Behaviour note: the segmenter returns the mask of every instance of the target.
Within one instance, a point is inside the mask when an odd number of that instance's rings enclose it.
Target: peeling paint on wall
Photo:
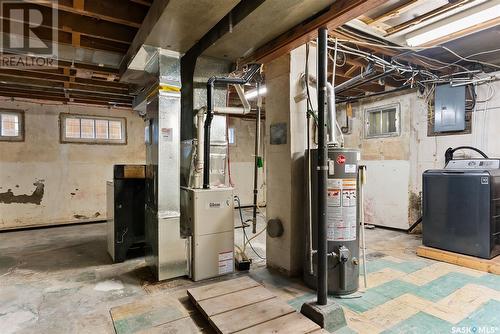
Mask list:
[[[100,212],[97,212],[91,217],[83,215],[76,214],[72,216],[76,219],[82,220],[93,219],[97,218],[102,215],[101,214]]]
[[[422,212],[422,194],[421,192],[417,193],[410,191],[409,194],[409,215],[410,221],[418,219],[421,216]]]
[[[9,204],[15,203],[20,204],[33,204],[40,205],[44,195],[44,180],[38,180],[32,184],[36,187],[32,194],[28,195],[29,194],[15,195],[12,191],[12,189],[8,189],[7,192],[0,193],[0,203]]]
[[[87,220],[74,218],[74,214],[85,216],[92,220],[106,219],[106,181],[113,180],[113,164],[144,164],[145,158],[144,133],[144,120],[131,110],[118,111],[113,108],[102,108],[84,105],[60,105],[13,101],[4,101],[2,107],[8,109],[25,110],[25,128],[30,131],[24,142],[16,143],[0,142],[0,194],[4,193],[0,202],[0,230],[81,222]],[[127,118],[127,145],[95,145],[61,144],[59,116],[62,112],[82,115],[112,117],[118,113]],[[30,197],[35,189],[34,178],[43,179],[45,186],[43,198],[40,205],[19,203],[32,201]],[[97,218],[93,217],[97,211],[101,214]],[[13,197],[25,194],[21,197]]]

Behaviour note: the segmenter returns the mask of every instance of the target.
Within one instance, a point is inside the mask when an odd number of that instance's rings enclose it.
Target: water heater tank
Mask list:
[[[359,150],[333,147],[328,148],[328,178],[327,221],[328,259],[328,293],[336,295],[343,295],[352,293],[358,290],[359,284],[359,258],[358,175],[358,165],[360,154]],[[317,170],[318,152],[315,148],[311,153],[311,169],[312,249],[317,250],[317,204],[318,175]],[[304,263],[304,280],[311,288],[316,288],[317,280],[317,255],[314,251],[311,264],[308,219],[306,216],[306,251]]]

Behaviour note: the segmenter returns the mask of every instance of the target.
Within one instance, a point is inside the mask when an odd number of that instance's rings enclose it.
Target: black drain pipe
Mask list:
[[[317,206],[318,218],[318,233],[317,237],[318,247],[317,257],[318,261],[317,305],[327,305],[327,222],[327,176],[327,165],[328,153],[326,139],[326,135],[327,125],[325,121],[325,115],[327,107],[327,49],[328,29],[324,27],[319,29],[318,36],[318,118],[318,165],[317,169],[318,175],[318,199]]]
[[[260,97],[261,99],[260,92],[261,84],[260,79],[257,83],[257,96],[258,100],[257,103],[256,126],[255,148],[254,150],[255,154],[254,165],[254,183],[253,200],[253,204],[252,233],[254,234],[256,233],[257,219],[258,197],[258,171],[259,165],[258,167],[260,157],[259,156],[260,150],[261,120],[261,107],[260,102],[261,104]]]
[[[250,64],[246,72],[241,78],[229,77],[211,77],[207,83],[207,114],[204,126],[204,159],[203,182],[203,189],[210,189],[210,131],[213,117],[214,103],[214,89],[216,84],[246,84],[252,79],[255,74],[260,71],[261,65],[259,64]]]

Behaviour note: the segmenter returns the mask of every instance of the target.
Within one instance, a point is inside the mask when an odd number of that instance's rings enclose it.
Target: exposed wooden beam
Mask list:
[[[383,46],[367,45],[358,45],[357,47],[361,50],[367,51],[370,52],[377,52],[383,54],[383,55],[392,56],[399,54],[402,51],[393,49],[385,48]],[[329,33],[332,37],[336,37],[356,41],[367,41],[362,38],[352,34],[346,31],[340,31],[336,30]]]
[[[96,19],[136,28],[138,29],[147,13],[148,10],[148,6],[137,2],[131,2],[123,0],[58,0],[58,10],[81,15]],[[42,6],[49,7],[53,7],[53,1],[45,0],[25,0],[25,1],[37,4]]]
[[[77,48],[81,47],[81,34],[77,32],[72,32],[72,46]]]
[[[55,81],[40,79],[19,77],[10,75],[0,74],[0,82],[3,82],[15,85],[20,85],[28,87],[34,87],[38,89],[48,88],[51,89],[76,89],[88,92],[95,95],[106,94],[117,96],[128,96],[128,92],[122,89],[110,87],[93,87],[85,83],[78,82],[64,81]]]
[[[117,108],[124,108],[128,109],[132,107],[132,103],[115,102],[99,101],[94,100],[90,99],[74,98],[58,97],[54,97],[49,95],[28,93],[15,93],[4,91],[0,89],[0,96],[11,98],[19,98],[33,100],[39,100],[40,102],[53,101],[64,103],[75,103],[91,105],[96,105]]]
[[[129,0],[132,2],[140,4],[145,6],[149,7],[153,4],[150,1],[146,0]]]
[[[49,100],[54,101],[69,102],[78,100],[79,101],[84,101],[87,103],[100,104],[104,105],[117,104],[125,106],[131,106],[132,102],[132,98],[127,99],[123,98],[117,98],[110,96],[97,96],[88,94],[84,94],[76,92],[75,93],[71,92],[66,93],[63,91],[58,92],[54,91],[47,91],[27,89],[20,87],[13,87],[9,85],[0,84],[0,96],[12,97]]]
[[[373,18],[368,18],[367,22],[364,22],[370,25],[375,25],[375,26],[380,23],[384,22],[390,19],[398,16],[422,3],[422,0],[411,0],[403,4],[399,5],[392,9]]]
[[[387,29],[387,36],[389,36],[403,30],[418,24],[424,21],[446,12],[453,9],[457,8],[471,1],[472,0],[453,0],[446,4],[424,14],[408,21],[402,23],[391,28]]]
[[[61,68],[68,68],[78,70],[84,70],[91,71],[97,73],[101,73],[107,75],[118,75],[118,69],[109,67],[101,66],[90,64],[76,62],[74,63],[68,61],[58,60],[58,66]]]
[[[243,59],[240,63],[243,64],[255,61],[265,63],[270,61],[312,40],[317,37],[317,29],[321,27],[326,27],[331,30],[353,19],[386,2],[388,0],[338,0],[327,8],[324,13],[313,19],[306,20],[258,49],[251,55]]]
[[[361,69],[362,68],[356,65],[352,65],[345,73],[346,76],[348,77],[352,77],[356,71]]]
[[[76,10],[83,11],[85,7],[85,0],[73,0],[73,8]]]
[[[381,85],[376,82],[370,82],[365,84],[357,86],[358,89],[370,92],[379,92],[384,90],[384,85]],[[339,84],[347,81],[351,79],[352,78],[340,75],[336,75],[335,78],[335,84]],[[329,80],[331,80],[332,75],[333,74],[329,73]]]
[[[38,79],[57,82],[65,82],[69,83],[72,82],[89,86],[90,87],[94,87],[97,91],[100,87],[109,88],[116,88],[118,93],[119,92],[127,94],[129,90],[129,85],[121,83],[112,81],[91,79],[75,77],[77,71],[73,71],[68,68],[63,68],[63,74],[49,73],[45,73],[41,71],[20,70],[14,69],[0,69],[0,75],[4,75],[14,77]]]
[[[124,54],[129,46],[129,42],[119,42],[83,35],[77,32],[73,32],[71,29],[66,29],[69,31],[61,30],[58,31],[58,36],[57,43],[62,44],[73,45],[73,34],[78,33],[80,36],[80,47],[93,50],[106,51],[114,52]],[[36,33],[39,38],[47,41],[52,39],[52,30],[46,27],[36,27]]]
[[[114,23],[95,18],[64,11],[59,11],[58,24],[58,29],[64,31],[72,32],[73,31],[89,36],[117,42],[130,43],[133,39],[137,31],[137,28]],[[51,10],[50,8],[37,4],[33,6],[41,12],[43,16],[48,16]],[[48,29],[46,28],[52,29],[52,26],[42,25],[32,29],[36,34],[39,30]],[[4,24],[10,23],[10,19],[4,17]]]

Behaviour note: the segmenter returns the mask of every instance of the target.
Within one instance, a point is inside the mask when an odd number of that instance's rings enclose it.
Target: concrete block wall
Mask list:
[[[411,144],[413,119],[417,114],[426,113],[424,109],[425,103],[419,100],[415,92],[411,91],[406,93],[396,93],[372,99],[364,99],[352,104],[353,110],[353,117],[349,121],[349,133],[344,135],[346,148],[358,148],[361,152],[361,164],[367,165],[367,182],[365,190],[365,217],[366,223],[404,229],[408,228],[408,222],[413,215],[406,204],[414,197],[411,191],[410,178],[411,171],[410,158],[412,154]],[[401,131],[400,136],[376,138],[365,138],[365,118],[364,114],[366,109],[384,106],[399,103],[400,113],[400,125]],[[345,111],[345,105],[338,105],[337,120],[341,126],[346,126]]]
[[[0,230],[33,226],[40,226],[106,219],[106,181],[113,179],[113,164],[145,164],[144,129],[143,120],[131,110],[116,110],[94,106],[72,105],[63,105],[55,103],[23,102],[4,100],[0,102],[0,108],[25,111],[25,142],[10,142],[0,141],[0,195],[11,191],[14,197],[9,200],[4,195],[0,197]],[[127,145],[60,144],[59,113],[68,113],[100,116],[123,117],[127,118]],[[23,195],[31,196],[34,194],[39,197],[39,201],[25,201]]]

